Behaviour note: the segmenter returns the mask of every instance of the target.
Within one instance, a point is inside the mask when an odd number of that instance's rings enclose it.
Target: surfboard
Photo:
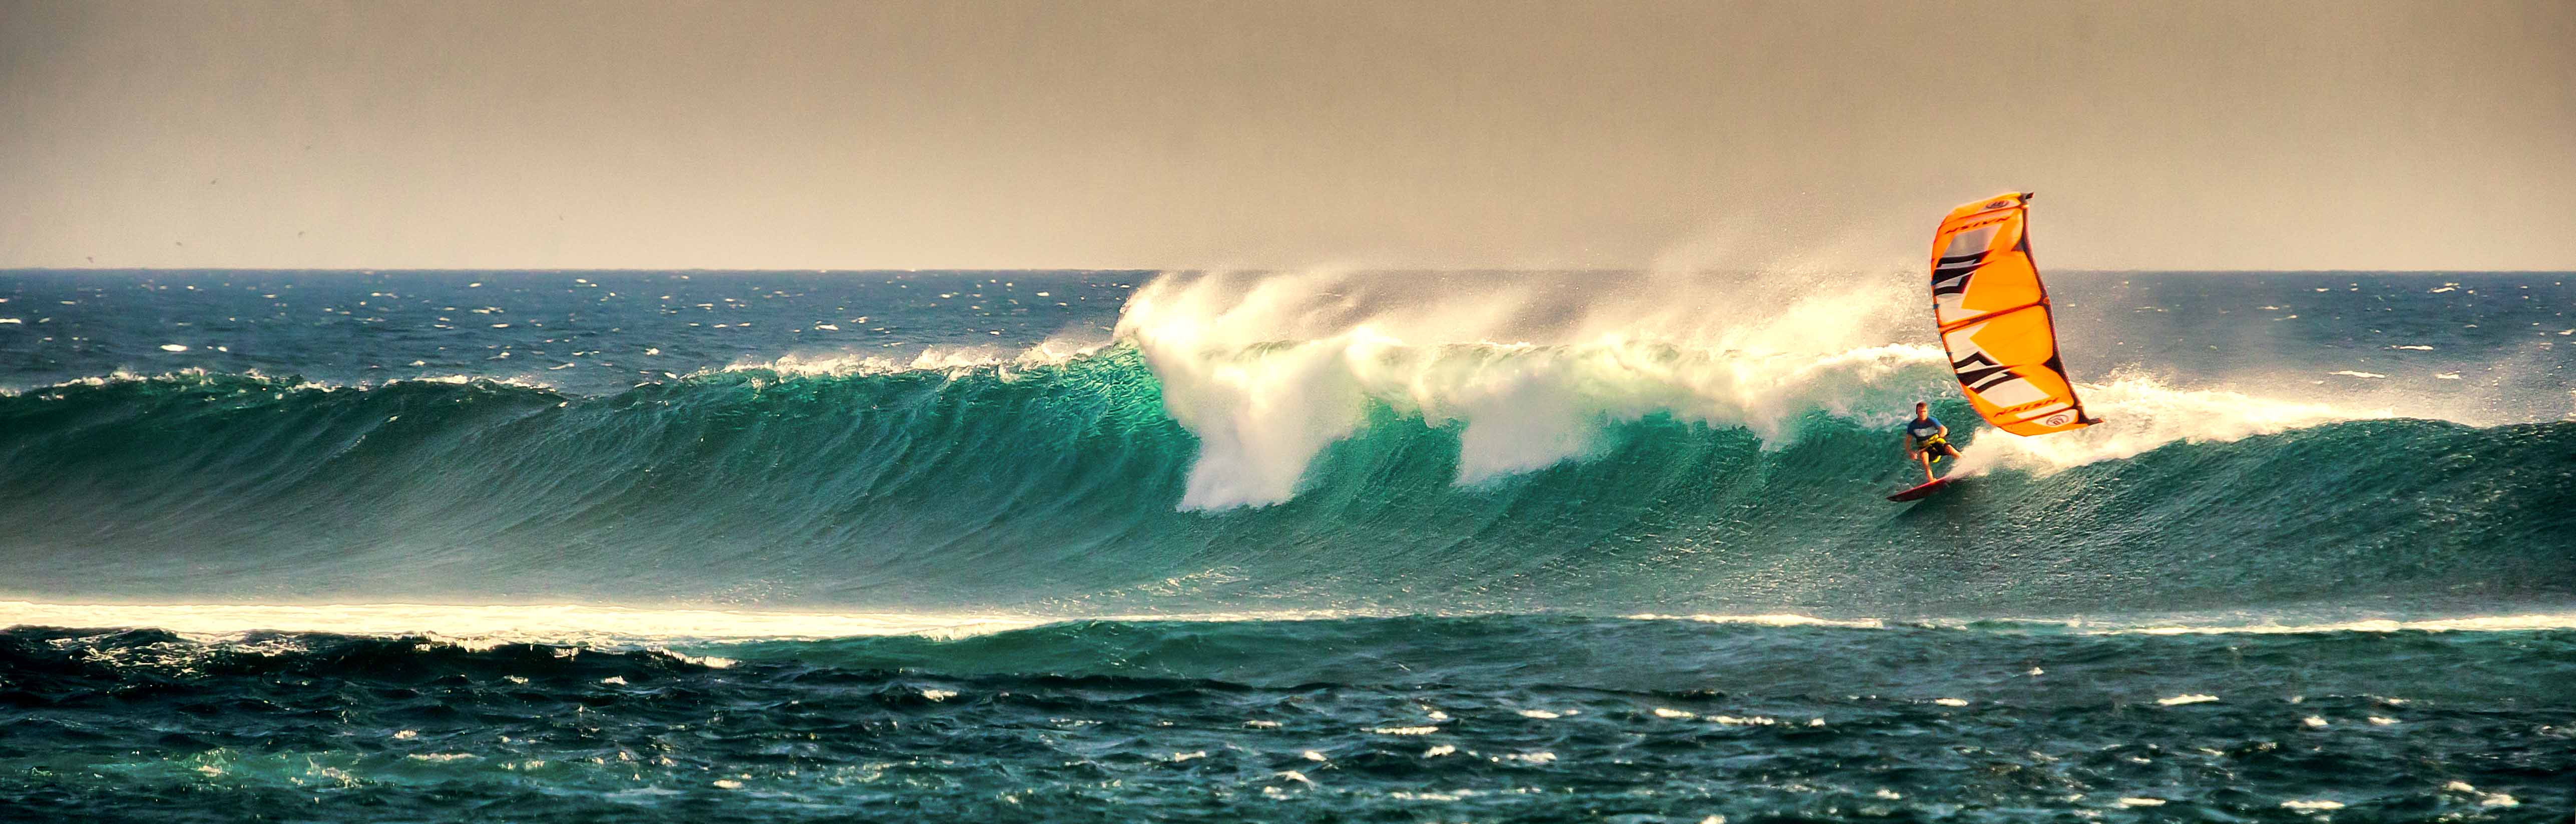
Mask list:
[[[1943,477],[1922,484],[1897,493],[1888,497],[1888,501],[1901,502],[1919,500],[1945,487],[1952,479],[1948,477]]]

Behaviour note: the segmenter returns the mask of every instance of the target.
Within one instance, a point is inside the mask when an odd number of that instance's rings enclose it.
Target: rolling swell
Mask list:
[[[1194,608],[1651,611],[1798,610],[1817,614],[2074,612],[2095,609],[2219,609],[2322,599],[2564,597],[2576,570],[2576,422],[2477,428],[2433,421],[2369,418],[2220,443],[2171,443],[2139,455],[2040,474],[2000,469],[1917,507],[1880,501],[1905,478],[1885,432],[1818,409],[1798,414],[1793,436],[1766,445],[1749,431],[1657,415],[1607,425],[1582,459],[1461,487],[1458,424],[1432,426],[1384,407],[1309,464],[1297,496],[1275,506],[1197,512],[1181,506],[1200,441],[1164,412],[1161,387],[1136,350],[1121,347],[1051,365],[808,376],[757,369],[704,373],[596,398],[485,380],[331,388],[254,375],[190,374],[80,382],[0,398],[0,518],[17,525],[0,538],[15,588],[62,597],[498,601],[574,597],[801,606],[997,606],[1077,613]]]

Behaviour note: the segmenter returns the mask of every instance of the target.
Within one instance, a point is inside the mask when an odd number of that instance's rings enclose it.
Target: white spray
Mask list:
[[[1472,484],[1585,456],[1606,425],[1654,414],[1750,431],[1772,446],[1792,440],[1799,416],[1820,411],[1892,431],[1915,399],[1955,397],[1910,264],[1866,271],[1780,264],[1752,274],[1703,272],[1498,274],[1315,271],[1261,274],[1173,273],[1149,283],[1128,303],[1115,334],[1138,348],[1162,383],[1167,411],[1203,442],[1182,502],[1186,508],[1215,509],[1286,502],[1316,454],[1362,427],[1373,403],[1437,426],[1460,426],[1459,483]],[[2003,468],[2040,472],[2130,456],[2175,441],[2224,441],[2391,412],[2264,398],[2225,389],[2175,388],[2141,374],[2078,385],[2090,409],[2107,424],[2033,439],[1982,431],[1958,472]]]
[[[1747,428],[1775,443],[1791,435],[1796,417],[1814,409],[1850,414],[1844,403],[1932,391],[1937,349],[1891,342],[1912,295],[1893,278],[1836,278],[1869,285],[1836,291],[1815,288],[1819,273],[1786,269],[1757,275],[1408,273],[1171,274],[1155,280],[1128,302],[1117,335],[1137,346],[1162,383],[1169,413],[1202,440],[1182,505],[1210,509],[1285,502],[1315,454],[1360,428],[1374,403],[1438,426],[1460,425],[1462,484],[1538,469],[1587,453],[1604,424],[1662,412],[1687,420]]]

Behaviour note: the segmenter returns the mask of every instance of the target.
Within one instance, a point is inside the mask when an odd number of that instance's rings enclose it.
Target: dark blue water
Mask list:
[[[345,385],[456,375],[537,382],[577,394],[607,394],[643,381],[802,353],[911,359],[928,347],[1021,349],[1052,336],[1104,340],[1124,298],[1151,273],[755,273],[513,272],[337,273],[230,271],[222,272],[13,272],[0,281],[0,316],[20,323],[0,323],[0,381],[14,389],[125,372],[149,376],[193,368],[219,374],[293,375]]]
[[[16,816],[124,820],[1724,820],[2562,821],[2576,802],[2576,548],[2576,287],[2550,274],[2074,273],[2051,278],[2068,365],[2104,426],[2036,440],[1975,430],[1909,301],[1862,279],[1809,296],[1600,273],[1197,278],[1136,273],[33,273],[0,277],[0,626],[0,810]],[[1952,491],[1910,507],[1881,500],[1909,475],[1889,435],[1913,398],[1930,398],[1971,455]],[[1601,335],[1615,298],[1705,309]]]

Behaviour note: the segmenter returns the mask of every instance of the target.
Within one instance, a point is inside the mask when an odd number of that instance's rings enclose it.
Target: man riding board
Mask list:
[[[1956,458],[1960,456],[1958,450],[1946,442],[1947,427],[1929,415],[1927,402],[1918,402],[1915,406],[1914,418],[1905,426],[1907,458],[1920,461],[1928,483],[1936,479],[1930,465],[1941,456]]]

